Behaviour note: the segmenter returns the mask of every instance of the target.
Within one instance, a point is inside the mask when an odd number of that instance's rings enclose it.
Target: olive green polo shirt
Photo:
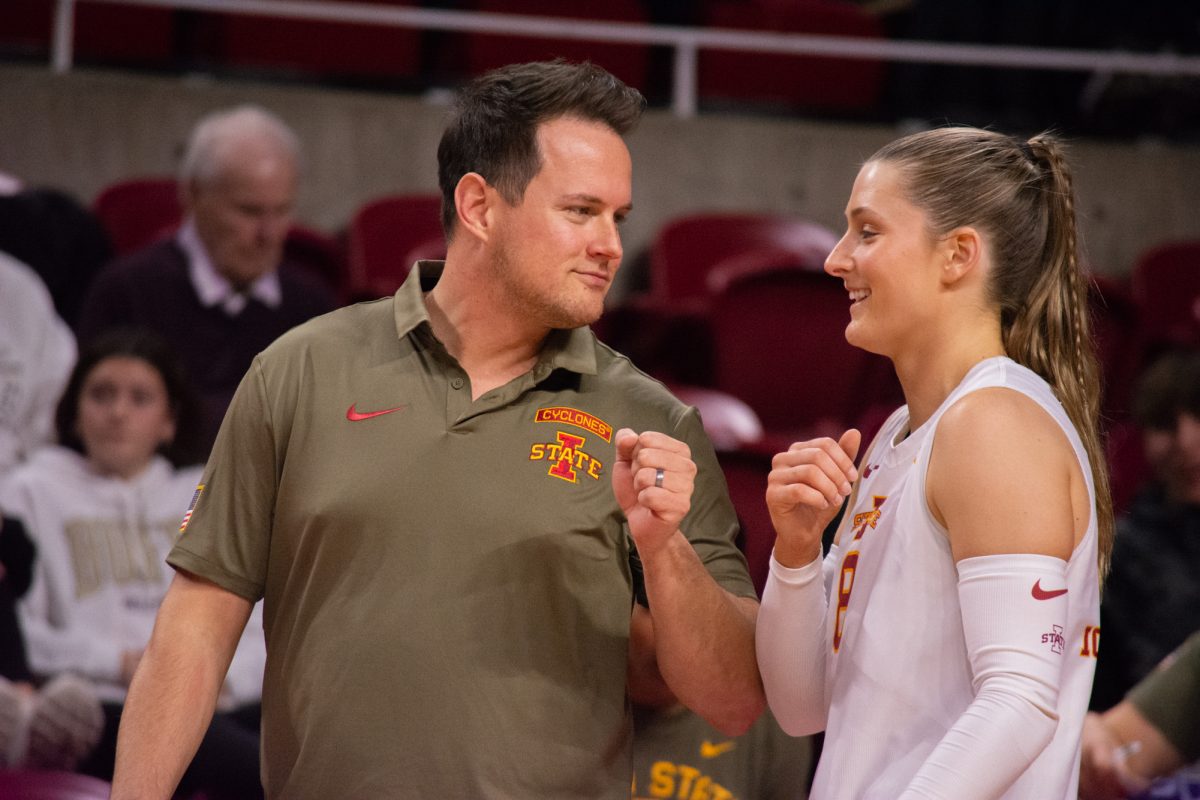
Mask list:
[[[1200,715],[1200,632],[1189,637],[1171,657],[1169,662],[1159,667],[1130,691],[1129,698],[1133,705],[1167,738],[1188,764],[1200,757],[1200,724],[1197,720]]]
[[[669,709],[637,708],[634,713],[635,736],[633,748],[634,777],[632,800],[643,800],[703,798],[707,800],[805,800],[812,762],[812,737],[793,738],[784,732],[767,708],[749,730],[740,737],[725,736],[698,715],[680,705]]]
[[[439,264],[422,261],[394,297],[344,308],[297,327],[256,357],[225,418],[185,531],[168,561],[252,601],[263,597],[268,654],[263,703],[263,779],[269,797],[628,798],[630,786],[630,720],[625,699],[626,660],[633,587],[630,538],[611,489],[612,436],[620,427],[662,431],[688,443],[699,469],[691,510],[681,526],[715,581],[738,596],[755,596],[735,541],[736,520],[719,467],[696,412],[582,329],[553,332],[532,371],[472,401],[468,376],[432,334],[421,292],[441,273]]]

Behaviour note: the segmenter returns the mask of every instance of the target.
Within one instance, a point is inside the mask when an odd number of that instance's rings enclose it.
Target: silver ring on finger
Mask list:
[[[663,486],[665,476],[665,472],[663,468],[658,468],[656,469],[654,485],[657,488],[662,488]]]

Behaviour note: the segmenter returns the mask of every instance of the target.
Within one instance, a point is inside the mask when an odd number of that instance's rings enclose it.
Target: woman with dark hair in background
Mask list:
[[[179,364],[163,340],[148,331],[116,331],[100,337],[82,352],[58,407],[57,424],[60,446],[44,448],[13,472],[0,493],[0,508],[23,520],[38,550],[31,587],[18,608],[33,673],[41,678],[69,672],[88,679],[105,705],[105,736],[81,770],[111,779],[119,711],[173,573],[163,559],[175,542],[202,471],[194,462],[195,404]],[[217,798],[259,795],[257,713],[265,654],[260,624],[248,626],[227,678],[223,699],[225,710],[246,709],[242,716],[218,714],[206,740],[212,758],[198,757],[187,788],[200,788]]]

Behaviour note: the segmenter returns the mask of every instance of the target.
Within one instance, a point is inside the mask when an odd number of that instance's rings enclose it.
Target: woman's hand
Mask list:
[[[821,538],[825,528],[838,512],[858,476],[854,463],[861,443],[861,432],[850,428],[836,441],[827,437],[795,443],[785,452],[777,454],[773,460],[766,493],[766,503],[776,532],[775,559],[787,567],[801,567],[819,557],[821,552]]]

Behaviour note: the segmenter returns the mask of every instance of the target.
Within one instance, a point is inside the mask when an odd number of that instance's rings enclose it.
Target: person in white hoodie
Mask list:
[[[52,297],[44,282],[33,269],[5,252],[0,251],[0,485],[8,474],[37,448],[50,441],[53,433],[53,411],[76,357],[76,342],[70,328],[56,313]]]
[[[92,682],[104,705],[107,728],[98,748],[79,769],[110,780],[120,710],[173,572],[163,560],[177,538],[202,472],[198,466],[184,466],[194,460],[195,404],[184,374],[169,347],[154,333],[130,330],[102,336],[83,351],[59,405],[56,419],[60,445],[43,448],[12,473],[0,492],[0,505],[7,514],[22,519],[38,550],[32,585],[18,607],[32,670],[40,679],[71,672]],[[186,785],[218,798],[259,796],[257,721],[265,654],[261,623],[248,625],[231,666],[222,697],[225,713],[217,716]]]

